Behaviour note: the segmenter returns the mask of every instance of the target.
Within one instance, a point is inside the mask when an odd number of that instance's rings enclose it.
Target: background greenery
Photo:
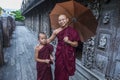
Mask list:
[[[22,15],[20,10],[15,10],[17,11],[12,11],[11,14],[12,15],[14,16],[16,21],[22,21],[26,18],[23,16]]]

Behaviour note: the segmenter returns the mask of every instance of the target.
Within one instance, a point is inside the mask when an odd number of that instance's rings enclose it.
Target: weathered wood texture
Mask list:
[[[7,47],[10,46],[10,40],[12,33],[15,29],[15,21],[13,17],[9,16],[0,16],[0,65],[1,67],[4,63],[4,60],[3,47]]]
[[[14,32],[15,26],[15,20],[10,16],[4,16],[6,17],[1,17],[3,28],[3,47],[7,47],[10,46],[10,38],[12,34],[13,30]]]
[[[2,21],[0,19],[0,65],[1,67],[4,63],[4,59],[3,50],[3,31],[2,26],[3,28]]]

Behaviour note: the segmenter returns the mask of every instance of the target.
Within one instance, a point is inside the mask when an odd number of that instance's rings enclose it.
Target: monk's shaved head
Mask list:
[[[68,26],[69,18],[64,14],[60,14],[58,18],[58,22],[61,27],[63,27]]]
[[[62,16],[66,18],[68,17],[64,14],[60,14],[58,18]]]

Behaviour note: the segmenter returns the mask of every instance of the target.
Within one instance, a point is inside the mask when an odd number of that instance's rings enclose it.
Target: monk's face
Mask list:
[[[39,40],[40,44],[44,44],[43,45],[47,43],[47,38],[45,34],[41,34],[40,32],[39,36]]]
[[[69,19],[64,15],[60,15],[58,18],[58,22],[60,26],[60,27],[64,27],[68,25],[68,23]]]

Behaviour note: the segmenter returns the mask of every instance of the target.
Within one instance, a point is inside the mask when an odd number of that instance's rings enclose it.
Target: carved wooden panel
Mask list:
[[[112,38],[111,35],[112,37],[111,32],[104,30],[99,30],[99,31],[96,38],[96,42],[95,55],[95,59],[94,68],[100,72],[104,74],[106,74],[106,71],[109,70],[109,66],[110,62],[111,52],[110,53],[111,49],[110,50],[111,46],[110,48],[111,42],[112,41],[111,38]]]
[[[99,72],[104,73],[106,72],[106,70],[108,62],[108,57],[104,56],[100,54],[97,54],[96,57],[95,63],[95,67]]]
[[[120,80],[120,61],[119,60],[117,61],[116,59],[115,65],[114,78],[114,80]]]
[[[97,47],[97,50],[102,51],[105,53],[105,52],[109,51],[109,49],[111,41],[111,34],[112,33],[101,30],[98,34],[96,42],[98,43],[96,43]],[[104,54],[105,55],[108,53]]]
[[[93,65],[95,58],[94,50],[95,48],[95,40],[94,42],[95,38],[96,37],[92,37],[92,38],[85,42],[84,43],[83,49],[83,53],[82,57],[83,55],[82,60],[83,62],[85,67],[89,68],[90,70],[93,66]]]

